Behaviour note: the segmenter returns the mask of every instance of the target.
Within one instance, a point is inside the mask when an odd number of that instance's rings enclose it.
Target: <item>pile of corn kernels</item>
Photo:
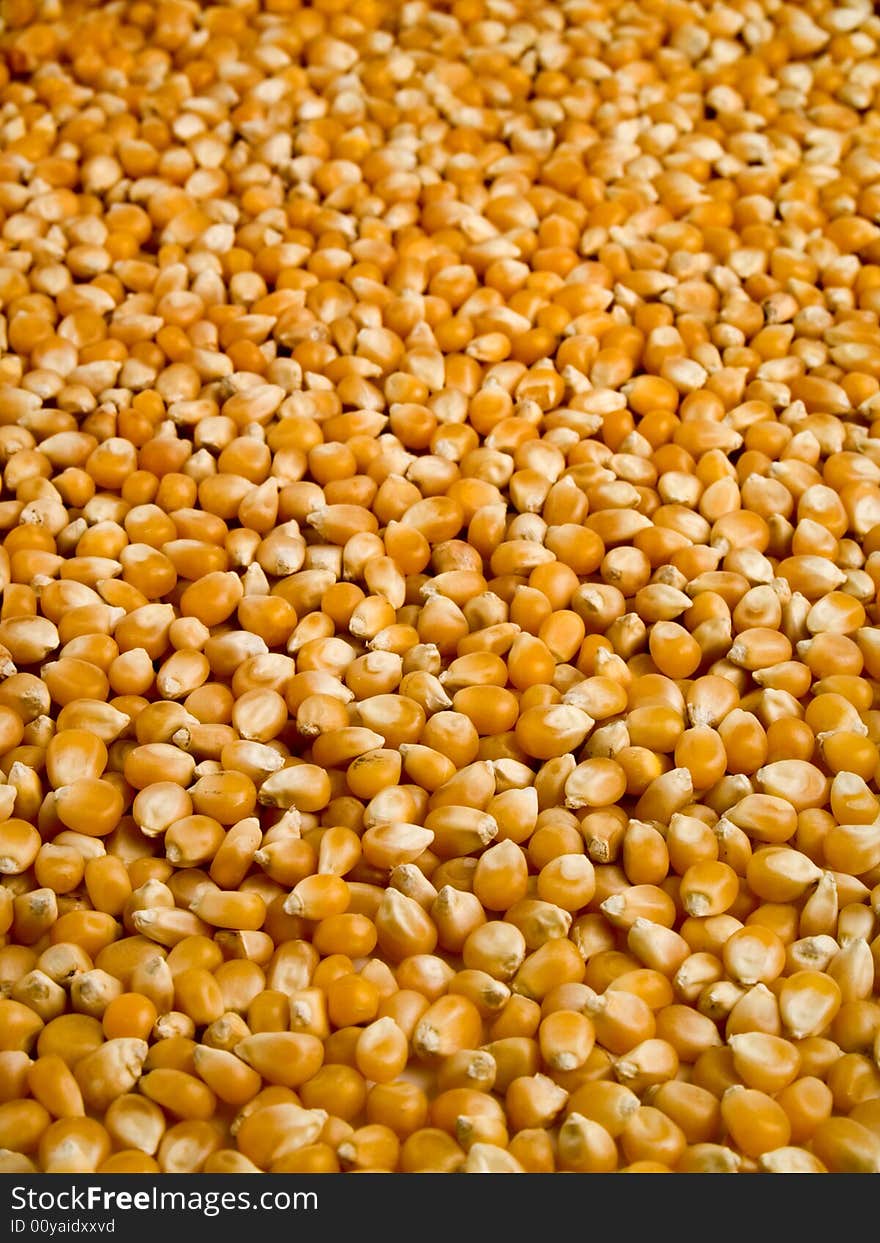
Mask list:
[[[153,0],[6,0],[0,7],[0,1164],[2,1172],[880,1172],[880,611],[880,16],[863,0]]]

